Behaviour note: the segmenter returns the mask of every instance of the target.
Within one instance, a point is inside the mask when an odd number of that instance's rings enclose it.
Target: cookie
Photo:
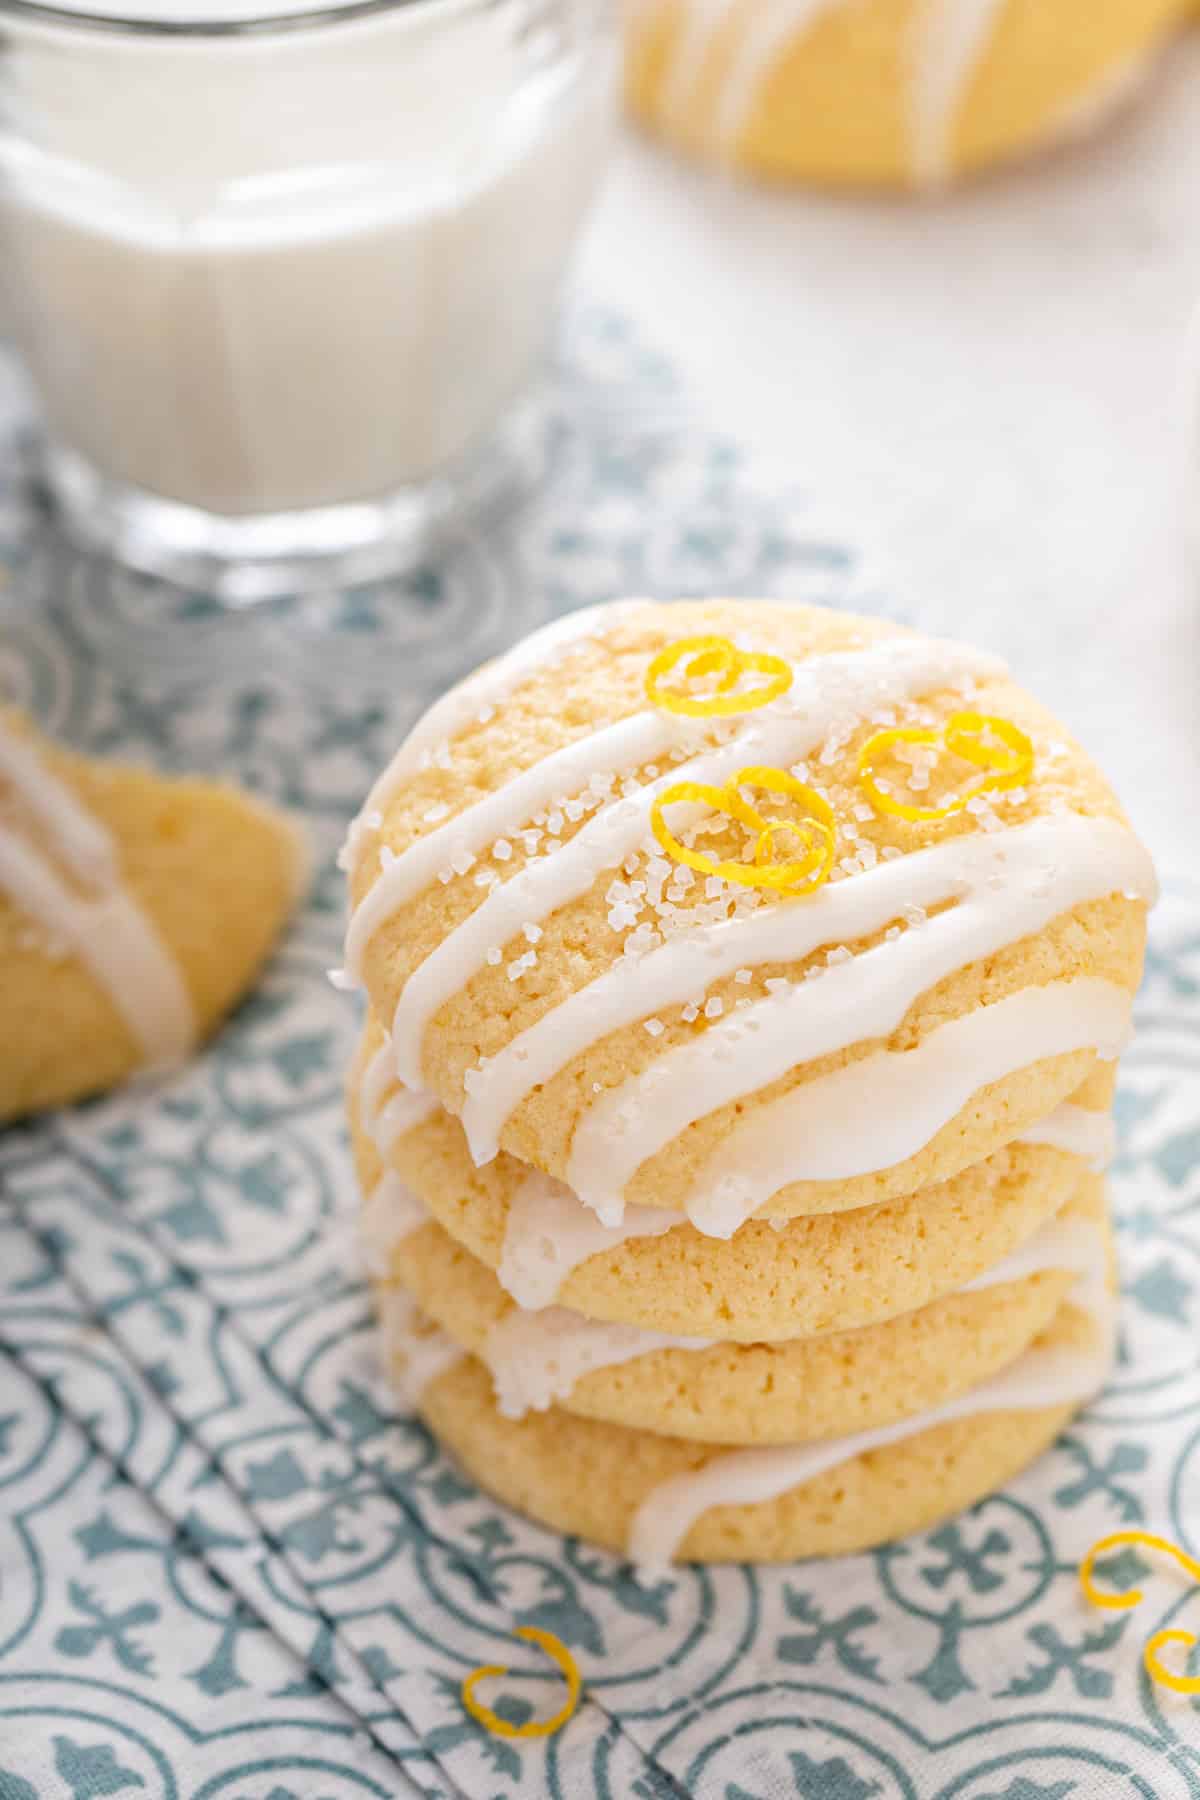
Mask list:
[[[874,1204],[934,1186],[987,1157],[1047,1116],[1123,1045],[1140,970],[1153,873],[1099,770],[989,657],[871,621],[783,603],[719,602],[615,605],[525,644],[438,703],[379,781],[347,846],[353,908],[346,959],[391,1035],[399,1076],[461,1118],[476,1161],[502,1150],[563,1182],[609,1224],[630,1204],[681,1212],[707,1233],[726,1236],[757,1212],[783,1217]]]
[[[1104,1329],[1091,1314],[1068,1302],[1033,1346],[993,1380],[934,1411],[869,1432],[803,1446],[716,1451],[700,1444],[573,1416],[557,1408],[506,1420],[494,1405],[489,1374],[478,1360],[457,1354],[440,1334],[421,1333],[416,1409],[476,1482],[497,1498],[550,1528],[609,1547],[650,1571],[676,1560],[772,1562],[861,1551],[928,1527],[1006,1483],[1048,1446],[1101,1383],[1111,1354]],[[399,1378],[407,1368],[404,1333],[391,1347]]]
[[[935,185],[1089,129],[1119,107],[1140,84],[1165,31],[1186,13],[1180,0],[976,0],[770,0],[762,6],[746,0],[639,0],[626,11],[624,80],[628,109],[649,129],[684,151],[770,179],[891,188]]]
[[[1006,1257],[1067,1205],[1083,1173],[1079,1148],[1103,1149],[1110,1130],[1111,1071],[1107,1068],[1055,1118],[1071,1122],[1076,1152],[1048,1143],[1013,1143],[937,1187],[873,1207],[782,1221],[751,1220],[727,1240],[708,1237],[660,1209],[628,1213],[623,1227],[606,1229],[567,1192],[503,1153],[481,1170],[472,1164],[459,1121],[383,1081],[364,1081],[364,1069],[380,1069],[378,1027],[371,1021],[348,1085],[352,1136],[362,1188],[373,1190],[380,1176],[379,1148],[360,1123],[360,1097],[369,1090],[368,1116],[382,1136],[388,1168],[450,1235],[500,1279],[515,1298],[529,1307],[559,1303],[591,1318],[666,1333],[752,1342],[858,1328],[916,1308],[967,1285]],[[385,1197],[378,1213],[383,1242],[406,1216]]]
[[[0,1016],[22,1023],[0,1041],[0,1121],[100,1092],[143,1068],[172,1064],[206,1036],[248,987],[291,914],[307,865],[296,830],[284,817],[226,784],[161,778],[148,770],[88,759],[50,743],[16,712],[0,713]]]
[[[639,1430],[716,1444],[793,1444],[870,1429],[937,1406],[979,1385],[1011,1362],[1049,1325],[1072,1286],[1096,1261],[1098,1240],[1106,1232],[1103,1181],[1087,1174],[1064,1212],[984,1278],[984,1283],[871,1327],[759,1344],[714,1342],[696,1334],[667,1335],[624,1325],[599,1324],[560,1306],[530,1312],[515,1306],[490,1272],[434,1223],[405,1233],[391,1251],[381,1290],[400,1287],[413,1297],[422,1314],[488,1367],[499,1411],[514,1419],[554,1403],[567,1412]]]

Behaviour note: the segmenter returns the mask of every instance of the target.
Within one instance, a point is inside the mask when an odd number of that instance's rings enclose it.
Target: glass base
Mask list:
[[[512,504],[536,485],[545,457],[543,408],[535,397],[514,409],[483,449],[433,479],[366,500],[276,514],[237,516],[213,514],[108,478],[77,453],[52,442],[43,442],[37,460],[39,476],[66,533],[83,549],[102,554],[129,568],[211,596],[233,608],[274,598],[374,581],[414,568],[436,550],[439,540],[494,507]]]

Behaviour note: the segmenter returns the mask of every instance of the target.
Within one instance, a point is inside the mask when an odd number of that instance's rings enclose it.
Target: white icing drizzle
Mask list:
[[[351,918],[345,944],[345,968],[354,981],[362,982],[362,956],[374,932],[458,859],[478,856],[502,837],[514,832],[558,796],[576,793],[595,774],[639,766],[666,752],[681,736],[669,715],[643,712],[587,736],[546,757],[505,785],[416,841],[383,868]]]
[[[787,766],[811,754],[841,725],[888,703],[999,671],[1002,664],[956,644],[899,638],[886,640],[860,651],[815,657],[797,666],[791,689],[723,745],[685,764],[608,806],[551,855],[527,865],[513,878],[492,890],[472,914],[447,935],[411,976],[400,996],[391,1028],[399,1076],[414,1088],[421,1085],[421,1050],[426,1026],[438,1010],[485,964],[489,948],[504,944],[526,924],[536,923],[588,891],[602,871],[618,865],[647,838],[651,806],[658,792],[681,779],[720,784],[749,762]]]
[[[381,1157],[386,1158],[400,1137],[437,1111],[437,1100],[429,1093],[413,1091],[402,1086],[384,1103],[383,1096],[396,1081],[390,1042],[385,1038],[384,1042],[372,1056],[363,1072],[359,1093],[360,1112],[364,1126]]]
[[[582,1377],[597,1369],[618,1366],[648,1354],[667,1349],[699,1350],[710,1347],[711,1339],[668,1335],[625,1324],[592,1321],[564,1308],[552,1307],[535,1313],[516,1308],[490,1330],[479,1353],[492,1374],[498,1409],[504,1417],[518,1419],[530,1410],[545,1410],[556,1401],[565,1400]]]
[[[498,1408],[505,1417],[520,1418],[529,1410],[544,1410],[556,1402],[566,1401],[581,1378],[598,1369],[623,1365],[642,1356],[670,1349],[698,1351],[712,1347],[714,1339],[667,1334],[626,1324],[597,1322],[564,1307],[552,1306],[535,1313],[516,1307],[490,1330],[479,1353],[492,1375]],[[1081,1219],[1052,1220],[1009,1256],[967,1285],[963,1292],[979,1291],[1059,1268],[1086,1276],[1096,1264],[1098,1231],[1095,1223]]]
[[[503,702],[532,672],[553,664],[584,641],[628,620],[647,603],[639,600],[627,600],[585,608],[555,620],[531,634],[440,697],[416,723],[392,759],[374,783],[349,832],[337,863],[342,870],[351,867],[368,820],[382,813],[406,780],[422,766],[422,758],[462,732],[480,713]]]
[[[393,1252],[403,1240],[429,1221],[430,1215],[423,1201],[392,1171],[387,1170],[365,1198],[359,1217],[359,1233],[368,1274],[377,1277],[386,1276],[390,1270]]]
[[[985,50],[1004,0],[923,0],[913,21],[911,85],[908,93],[911,169],[919,184],[938,185],[950,176],[954,122],[971,78]]]
[[[680,1213],[659,1209],[630,1207],[621,1225],[605,1226],[563,1184],[537,1172],[530,1174],[510,1199],[497,1277],[501,1285],[524,1310],[535,1311],[552,1305],[569,1273],[592,1256],[614,1248],[634,1237],[659,1237],[683,1222]]]
[[[108,833],[42,765],[35,754],[0,725],[0,779],[9,781],[50,836],[65,865],[92,890],[84,896],[67,885],[48,861],[9,826],[0,826],[0,891],[79,958],[114,1003],[151,1066],[165,1066],[184,1057],[195,1037],[195,1021],[191,1001],[179,967],[146,914],[120,882],[118,849]]]
[[[983,1087],[1047,1058],[1090,1049],[1106,1060],[1118,1056],[1129,1036],[1131,997],[1121,986],[1086,976],[1025,989],[955,1019],[927,1034],[913,1050],[871,1055],[793,1089],[736,1124],[688,1194],[684,1207],[693,1225],[710,1235],[727,1237],[783,1187],[804,1180],[847,1180],[898,1164],[917,1154]],[[620,1203],[620,1188],[603,1187],[592,1194],[609,1210]]]
[[[115,843],[105,828],[79,804],[73,792],[46,768],[31,745],[8,731],[0,720],[0,779],[12,785],[52,840],[62,860],[72,872],[89,885],[111,886],[120,878]]]
[[[1069,1270],[1082,1278],[1092,1275],[1097,1268],[1106,1269],[1106,1235],[1095,1222],[1083,1217],[1051,1219],[1002,1260],[967,1284],[963,1292],[978,1292],[1054,1270]]]
[[[405,1291],[397,1289],[380,1293],[378,1297],[378,1317],[383,1361],[396,1386],[402,1402],[411,1407],[416,1405],[425,1389],[437,1376],[463,1359],[466,1353],[441,1330],[425,1324],[414,1301]],[[398,1361],[404,1365],[398,1371],[395,1366]]]
[[[359,1084],[359,1109],[364,1120],[373,1121],[383,1102],[383,1096],[396,1080],[389,1041],[386,1037],[370,1058],[362,1071]]]
[[[1093,1170],[1101,1172],[1111,1163],[1116,1151],[1116,1133],[1114,1121],[1109,1113],[1065,1102],[1046,1118],[1022,1133],[1018,1141],[1033,1145],[1045,1145],[1060,1149],[1084,1158]]]
[[[751,116],[760,89],[780,57],[813,27],[820,15],[845,4],[847,0],[773,0],[752,10],[718,99],[713,131],[718,147],[732,155]]]
[[[713,44],[721,28],[736,12],[739,0],[688,0],[682,11],[682,22],[670,60],[664,74],[661,96],[661,109],[664,119],[686,125],[689,121],[697,87]],[[759,0],[759,11],[771,10],[765,0]]]
[[[739,968],[804,959],[821,947],[875,935],[911,905],[926,909],[957,899],[954,908],[797,988],[730,1015],[698,1040],[663,1053],[645,1074],[624,1083],[591,1108],[579,1128],[571,1171],[602,1158],[607,1139],[636,1139],[645,1112],[663,1129],[658,1146],[708,1110],[717,1083],[724,1102],[757,1090],[797,1064],[896,1029],[917,996],[957,969],[1022,938],[1072,906],[1118,891],[1154,895],[1154,869],[1138,841],[1116,821],[1055,815],[996,834],[959,837],[827,886],[806,900],[774,906],[679,935],[636,959],[624,959],[561,1002],[472,1073],[460,1115],[477,1164],[495,1156],[504,1122],[526,1096],[603,1036],[688,999]]]
[[[428,1093],[410,1091],[401,1087],[376,1114],[369,1129],[381,1156],[386,1158],[401,1136],[431,1116],[437,1109],[437,1100]]]
[[[952,1421],[995,1412],[1039,1410],[1088,1400],[1101,1388],[1111,1362],[1114,1307],[1106,1282],[1107,1252],[1099,1233],[1093,1235],[1093,1261],[1068,1301],[1091,1315],[1097,1325],[1096,1343],[1086,1351],[1063,1347],[1030,1349],[1005,1370],[969,1392],[924,1413],[846,1437],[798,1446],[743,1450],[716,1457],[694,1473],[678,1476],[654,1488],[636,1511],[629,1533],[629,1557],[640,1570],[662,1570],[672,1562],[691,1527],[712,1507],[753,1505],[768,1502],[855,1458]]]

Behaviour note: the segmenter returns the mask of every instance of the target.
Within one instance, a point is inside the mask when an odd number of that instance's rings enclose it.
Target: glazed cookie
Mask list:
[[[882,1202],[943,1183],[1043,1120],[1125,1042],[1154,874],[1100,772],[991,657],[852,616],[775,603],[718,601],[602,607],[536,636],[437,703],[378,782],[347,844],[353,906],[346,959],[390,1033],[397,1074],[461,1118],[475,1159],[484,1163],[501,1149],[563,1182],[610,1225],[629,1204],[681,1212],[707,1233],[725,1237],[757,1212],[786,1217]]]
[[[625,88],[628,106],[638,119],[679,148],[771,178],[879,187],[925,187],[1081,132],[1119,105],[1140,82],[1166,30],[1188,11],[1186,0],[917,0],[689,0],[627,0],[625,36]]]
[[[372,1024],[350,1077],[348,1093],[352,1138],[363,1191],[376,1190],[382,1145],[391,1179],[370,1210],[376,1242],[381,1247],[428,1212],[526,1308],[560,1303],[593,1319],[667,1333],[752,1342],[858,1328],[918,1308],[973,1281],[1018,1248],[1065,1206],[1078,1185],[1084,1159],[1100,1164],[1110,1148],[1112,1073],[1098,1070],[1087,1088],[1030,1133],[1044,1141],[1010,1145],[931,1190],[856,1211],[792,1219],[777,1226],[765,1219],[749,1221],[728,1240],[709,1238],[662,1209],[630,1209],[622,1226],[607,1229],[563,1187],[502,1154],[483,1169],[474,1168],[458,1120],[391,1086]],[[375,1139],[360,1124],[360,1102]]]
[[[939,1406],[988,1379],[1019,1356],[1050,1323],[1074,1282],[1094,1264],[1105,1218],[1103,1181],[1089,1174],[1064,1212],[970,1289],[874,1327],[764,1344],[717,1343],[700,1336],[669,1336],[624,1325],[601,1324],[558,1306],[530,1313],[515,1306],[489,1271],[435,1224],[407,1232],[390,1252],[388,1273],[379,1281],[380,1305],[396,1285],[412,1296],[421,1312],[490,1370],[498,1409],[512,1419],[555,1403],[570,1413],[641,1430],[715,1444],[793,1444],[866,1430]]]
[[[102,763],[69,752],[41,738],[19,714],[0,712],[0,1015],[22,1023],[0,1043],[0,1121],[100,1092],[141,1068],[172,1063],[186,1054],[237,1001],[266,957],[297,899],[307,866],[298,833],[284,817],[228,786],[194,780],[167,780],[143,769]]]
[[[700,1444],[573,1416],[559,1409],[506,1420],[494,1405],[489,1374],[476,1359],[462,1356],[441,1333],[402,1321],[389,1340],[397,1377],[433,1431],[484,1489],[545,1525],[625,1553],[642,1568],[658,1569],[673,1559],[765,1562],[860,1551],[925,1528],[1004,1484],[1048,1445],[1102,1382],[1110,1356],[1108,1311],[1067,1302],[1038,1342],[990,1381],[932,1411],[868,1432],[808,1445],[716,1451]]]

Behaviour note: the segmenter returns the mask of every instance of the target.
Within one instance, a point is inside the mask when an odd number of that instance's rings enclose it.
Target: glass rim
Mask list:
[[[388,13],[429,13],[441,11],[490,10],[502,4],[504,0],[322,0],[322,4],[214,18],[183,15],[177,18],[123,14],[83,6],[57,5],[51,0],[0,0],[0,35],[7,21],[120,35],[176,40],[248,37],[315,30]]]

